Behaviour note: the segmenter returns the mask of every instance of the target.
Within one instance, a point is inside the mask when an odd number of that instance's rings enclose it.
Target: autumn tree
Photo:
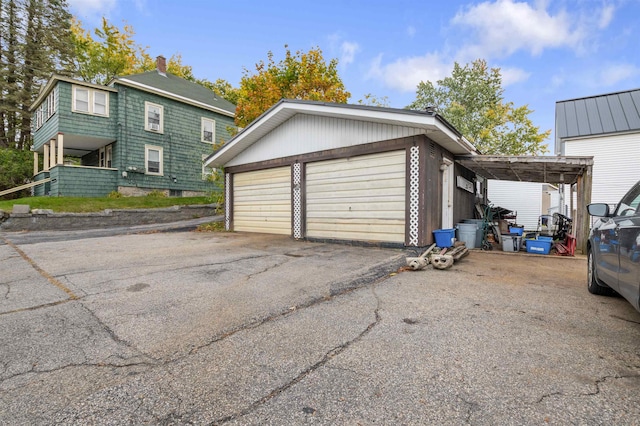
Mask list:
[[[267,62],[261,61],[256,64],[254,74],[245,68],[240,83],[237,105],[235,123],[240,127],[244,127],[280,100],[284,98],[346,103],[350,96],[338,74],[338,62],[336,58],[326,63],[321,50],[317,47],[306,52],[298,51],[293,54],[286,45],[285,59],[275,63],[273,52],[269,51],[267,55]]]
[[[534,125],[529,116],[533,111],[526,105],[515,107],[514,102],[505,102],[500,68],[489,68],[485,60],[480,59],[461,67],[456,61],[451,75],[435,82],[427,81],[418,83],[416,100],[406,108],[420,110],[432,107],[457,129],[484,154],[523,155],[534,155],[547,152],[548,148],[543,143],[549,136],[551,131],[540,132],[539,127]]]
[[[75,63],[77,75],[84,81],[100,84],[106,84],[117,76],[124,76],[156,70],[156,60],[147,51],[148,47],[144,47],[137,44],[134,39],[135,33],[133,27],[126,25],[120,28],[103,17],[101,27],[94,29],[93,34],[82,27],[82,23],[78,20],[73,20],[71,29],[73,34],[73,41],[76,57]],[[231,84],[221,79],[211,82],[206,79],[199,79],[194,76],[192,66],[183,64],[181,54],[175,53],[167,60],[167,72],[174,75],[199,84],[212,90],[224,98],[235,104],[237,100],[237,89],[232,88]]]
[[[90,31],[84,30],[80,21],[75,19],[72,23],[73,44],[75,49],[75,62],[77,75],[84,81],[99,84],[106,84],[118,75],[129,75],[135,73],[135,70],[141,68],[144,62],[144,49],[137,45],[133,39],[134,31],[131,26],[125,25],[122,30],[103,17],[101,27],[94,29],[95,40]]]

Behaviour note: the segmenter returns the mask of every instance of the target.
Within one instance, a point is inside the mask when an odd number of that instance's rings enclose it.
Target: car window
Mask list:
[[[635,215],[638,210],[638,206],[640,205],[640,185],[636,185],[630,192],[626,194],[619,204],[616,210],[616,216],[630,216]]]

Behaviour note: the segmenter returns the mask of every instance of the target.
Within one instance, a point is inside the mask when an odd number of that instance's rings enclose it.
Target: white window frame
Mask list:
[[[163,148],[158,146],[149,145],[145,145],[145,173],[148,175],[163,176]],[[159,152],[159,172],[150,172],[148,167],[149,159],[149,152],[153,150]]]
[[[145,126],[145,130],[147,131],[163,134],[164,114],[164,109],[162,105],[161,105],[146,101],[145,104],[145,113],[144,118]],[[150,107],[159,108],[159,124],[158,129],[152,129],[149,120],[149,111]]]
[[[96,90],[81,86],[74,85],[72,88],[72,111],[78,113],[94,115],[105,117],[109,117],[109,92]],[[81,90],[87,92],[87,104],[88,102],[87,110],[77,109],[77,103],[78,99],[77,96],[77,92]],[[96,93],[104,95],[105,99],[105,113],[98,113],[94,110],[96,110],[96,102],[95,104]]]
[[[216,134],[216,130],[215,126],[216,126],[215,120],[208,118],[201,117],[201,140],[203,143],[214,144],[215,142]],[[205,123],[210,123],[211,125],[212,140],[210,141],[205,140]]]
[[[205,166],[205,161],[208,156],[207,154],[202,154],[202,180],[206,180],[215,173],[216,170]]]

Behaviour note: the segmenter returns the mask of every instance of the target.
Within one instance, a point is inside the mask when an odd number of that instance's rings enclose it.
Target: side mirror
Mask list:
[[[608,204],[604,203],[595,203],[587,205],[587,209],[588,213],[593,216],[602,217],[606,217],[610,216],[610,212]]]

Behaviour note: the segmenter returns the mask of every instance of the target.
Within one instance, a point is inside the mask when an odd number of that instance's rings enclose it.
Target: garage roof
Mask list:
[[[472,170],[477,174],[489,179],[549,183],[555,184],[560,183],[573,184],[577,182],[578,177],[584,173],[588,167],[593,165],[593,157],[561,156],[513,156],[491,155],[465,155],[456,157],[456,161],[462,165]]]
[[[235,136],[220,149],[205,160],[205,165],[211,167],[221,167],[280,125],[297,114],[305,114],[395,125],[422,129],[428,137],[454,154],[468,154],[476,151],[472,144],[463,137],[456,129],[437,113],[411,110],[376,107],[311,101],[283,99],[273,106]]]

